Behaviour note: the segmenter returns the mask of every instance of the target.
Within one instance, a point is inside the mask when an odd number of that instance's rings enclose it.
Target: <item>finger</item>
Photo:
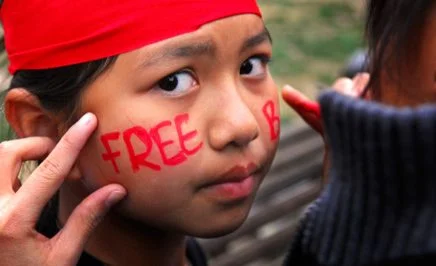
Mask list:
[[[31,137],[8,141],[0,143],[0,167],[1,171],[0,184],[0,194],[7,193],[15,193],[15,188],[19,185],[19,181],[17,177],[21,168],[22,162],[29,160],[38,160],[44,158],[54,146],[54,142],[48,138],[44,137]]]
[[[87,241],[94,230],[101,221],[110,208],[121,200],[126,196],[126,191],[122,186],[115,184],[111,184],[99,189],[90,195],[81,203],[76,208],[71,215],[63,228],[57,236],[51,240],[55,242],[54,246],[59,247],[58,255],[62,258],[70,258],[74,262],[78,259]]]
[[[371,76],[367,73],[358,73],[353,79],[354,87],[353,92],[354,90],[355,94],[356,97],[361,95],[365,89],[368,84],[370,77]]]
[[[26,214],[27,220],[36,222],[42,209],[59,188],[70,171],[76,160],[81,150],[96,127],[97,121],[94,115],[90,114],[86,114],[75,124],[67,131],[56,146],[48,156],[30,176],[17,193],[14,199],[17,208]]]
[[[348,78],[338,78],[333,85],[333,89],[338,92],[345,95],[349,96],[354,97],[355,94],[354,89],[354,84],[352,80]]]
[[[282,96],[286,103],[291,107],[300,115],[302,119],[306,121],[311,127],[322,135],[323,133],[323,128],[321,118],[321,114],[319,104],[316,102],[311,100],[303,94],[297,90],[288,85],[286,85],[282,91]]]

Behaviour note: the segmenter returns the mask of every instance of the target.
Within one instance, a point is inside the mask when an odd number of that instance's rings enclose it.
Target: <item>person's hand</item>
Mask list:
[[[323,137],[324,133],[321,117],[321,113],[319,105],[316,101],[310,99],[301,92],[288,85],[286,85],[282,91],[282,96],[285,102],[299,114],[302,119]],[[368,83],[370,77],[368,73],[361,73],[352,79],[346,78],[340,78],[336,80],[332,87],[336,91],[345,95],[356,98],[362,95],[363,92]],[[365,95],[365,99],[370,99],[370,91]]]
[[[340,78],[335,81],[332,87],[335,91],[354,98],[361,97],[368,100],[371,100],[371,91],[367,91],[363,96],[364,91],[367,86],[370,79],[370,75],[367,73],[358,73],[353,79],[345,78]]]
[[[86,114],[74,125],[70,128],[56,146],[50,139],[43,137],[32,137],[0,143],[0,265],[16,266],[20,265],[45,266],[76,265],[87,239],[109,209],[126,196],[126,191],[122,186],[115,184],[108,185],[99,189],[87,197],[73,212],[63,228],[57,235],[49,239],[36,231],[35,226],[43,208],[56,192],[70,172],[77,159],[79,153],[96,127],[97,123],[96,117],[91,114]],[[22,162],[28,160],[38,160],[47,157],[30,176],[21,187],[17,177]]]
[[[301,118],[324,138],[325,149],[323,173],[324,180],[326,181],[329,162],[328,161],[328,155],[329,149],[328,144],[324,137],[324,131],[322,121],[322,116],[319,104],[317,102],[310,99],[301,92],[288,85],[286,85],[282,91],[282,96],[285,102],[298,113]],[[345,78],[340,78],[336,80],[332,87],[335,91],[354,98],[360,97],[368,84],[370,77],[369,73],[363,73],[356,75],[353,79]],[[364,99],[370,99],[371,97],[370,92],[366,92]]]
[[[285,102],[298,113],[299,116],[310,126],[322,136],[324,135],[321,117],[321,112],[319,104],[317,102],[310,99],[305,95],[301,92],[286,84],[282,91],[282,96]]]

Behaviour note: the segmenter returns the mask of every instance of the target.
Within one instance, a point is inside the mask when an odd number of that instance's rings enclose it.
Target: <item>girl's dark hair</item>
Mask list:
[[[390,78],[397,79],[401,76],[397,70],[401,70],[405,68],[409,59],[416,55],[416,51],[422,46],[420,44],[423,27],[435,2],[434,0],[369,0],[367,10],[366,35],[368,41],[369,51],[369,66],[371,74],[371,79],[367,88],[371,88],[373,94],[376,99],[379,95],[380,80],[382,71],[393,69],[393,72],[387,72]]]
[[[108,69],[116,61],[116,56],[106,58],[62,67],[40,70],[20,70],[16,72],[12,79],[9,89],[18,88],[23,88],[27,90],[38,98],[43,108],[51,112],[59,113],[65,116],[67,123],[76,119],[76,112],[82,91],[100,75]]]

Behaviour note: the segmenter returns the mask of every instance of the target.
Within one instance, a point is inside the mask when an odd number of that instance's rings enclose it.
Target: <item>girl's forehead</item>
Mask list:
[[[214,57],[220,52],[232,50],[240,54],[254,47],[263,43],[272,43],[269,31],[265,27],[262,20],[259,17],[251,15],[241,15],[227,18],[207,24],[207,27],[203,27],[195,31],[160,41],[121,55],[120,58],[127,57],[136,59],[137,63],[135,69],[149,68],[161,63],[179,59],[206,56]]]

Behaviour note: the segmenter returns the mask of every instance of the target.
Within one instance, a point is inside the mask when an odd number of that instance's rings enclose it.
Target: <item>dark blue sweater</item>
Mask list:
[[[358,99],[354,99],[332,92],[328,92],[319,97],[325,126],[325,133],[331,148],[329,178],[329,182],[321,196],[306,212],[293,244],[284,265],[436,265],[436,106],[422,106],[416,109],[397,109]]]

